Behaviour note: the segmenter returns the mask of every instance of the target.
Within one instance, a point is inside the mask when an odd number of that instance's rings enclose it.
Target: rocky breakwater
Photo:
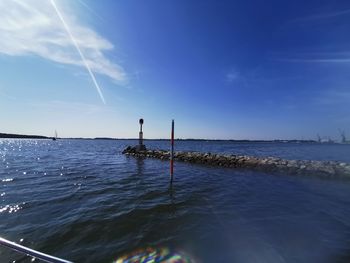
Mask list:
[[[231,168],[244,168],[270,172],[280,172],[295,175],[315,175],[329,177],[341,177],[350,178],[350,163],[337,162],[333,161],[322,161],[300,160],[289,160],[272,157],[265,157],[267,158],[238,155],[222,155],[210,153],[192,152],[174,152],[174,160],[191,163]],[[147,150],[141,151],[134,147],[129,146],[121,153],[130,156],[145,158],[154,158],[162,160],[170,160],[170,151],[160,150]]]

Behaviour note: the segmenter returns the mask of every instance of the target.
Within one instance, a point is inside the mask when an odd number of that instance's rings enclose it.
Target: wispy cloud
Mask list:
[[[325,106],[334,106],[349,105],[350,101],[350,92],[346,89],[328,89],[330,90],[326,90],[317,96],[314,97],[314,103],[318,105]]]
[[[348,51],[344,51],[342,52],[315,52],[287,54],[277,53],[273,53],[270,60],[283,62],[300,63],[350,63],[350,52]]]
[[[227,72],[225,77],[226,81],[230,83],[238,79],[239,79],[240,74],[239,73],[237,70],[233,69],[232,69],[228,72]]]
[[[1,39],[0,44],[0,53],[12,56],[36,55],[58,63],[85,67],[86,65],[77,51],[74,43],[73,43],[50,1],[36,0],[11,0],[13,1],[0,0],[0,35]],[[69,7],[60,5],[59,7],[72,35],[84,56],[88,65],[92,72],[107,76],[115,82],[119,84],[124,84],[127,80],[127,76],[122,66],[119,65],[108,59],[104,52],[112,50],[113,46],[111,42],[101,36],[92,29],[78,21]]]
[[[82,0],[77,0],[79,4],[80,3],[83,7],[87,8],[85,9],[87,10],[96,17],[103,22],[106,22],[106,20],[101,16],[92,8]]]
[[[14,101],[18,99],[17,98],[13,96],[9,95],[8,94],[8,93],[4,91],[0,88],[0,97],[5,98],[8,100]]]
[[[311,59],[303,58],[305,59],[297,58],[284,58],[286,59],[280,58],[282,59],[272,59],[275,61],[287,62],[302,63],[350,63],[350,58],[335,58],[317,59]]]
[[[350,15],[350,9],[344,9],[346,10],[342,10],[325,13],[311,14],[307,16],[297,18],[292,20],[291,22],[296,22],[311,21],[327,19],[334,18],[346,15]]]
[[[98,84],[94,74],[91,69],[91,68],[82,51],[80,47],[72,33],[64,18],[63,17],[61,12],[58,8],[54,0],[51,0],[51,3],[63,25],[66,31],[75,47],[80,56],[80,57],[84,64],[90,76],[103,103],[105,104],[105,100],[100,87],[99,84]]]

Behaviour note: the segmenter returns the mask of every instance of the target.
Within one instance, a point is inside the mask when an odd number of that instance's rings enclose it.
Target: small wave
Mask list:
[[[168,196],[168,191],[151,190],[151,191],[146,192],[141,194],[138,198],[140,200],[153,200],[160,197]]]

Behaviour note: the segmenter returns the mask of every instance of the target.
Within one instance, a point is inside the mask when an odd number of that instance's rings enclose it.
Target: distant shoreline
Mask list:
[[[9,139],[13,138],[14,139],[52,139],[52,137],[48,137],[39,135],[28,135],[14,134],[0,133],[0,138],[3,139],[1,138]]]
[[[251,142],[258,143],[271,143],[275,142],[284,143],[318,143],[317,141],[311,140],[284,140],[280,139],[272,140],[251,140],[245,139],[245,140],[223,139],[197,139],[191,138],[183,139],[179,138],[174,140],[179,141],[204,141],[230,142],[247,143]],[[39,135],[28,135],[18,134],[0,133],[0,139],[52,139],[52,137],[45,136]],[[60,139],[64,139],[85,140],[138,140],[138,138],[119,138],[101,137],[97,137],[95,138],[57,138]],[[170,139],[143,139],[146,141],[167,141]]]

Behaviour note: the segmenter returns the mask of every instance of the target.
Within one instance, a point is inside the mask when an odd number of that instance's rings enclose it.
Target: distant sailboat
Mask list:
[[[340,134],[341,138],[341,139],[340,143],[343,144],[350,144],[350,141],[347,140],[345,134],[345,130],[343,130],[339,129]]]
[[[57,141],[57,131],[55,129],[55,136],[51,139],[55,141],[56,139]]]

